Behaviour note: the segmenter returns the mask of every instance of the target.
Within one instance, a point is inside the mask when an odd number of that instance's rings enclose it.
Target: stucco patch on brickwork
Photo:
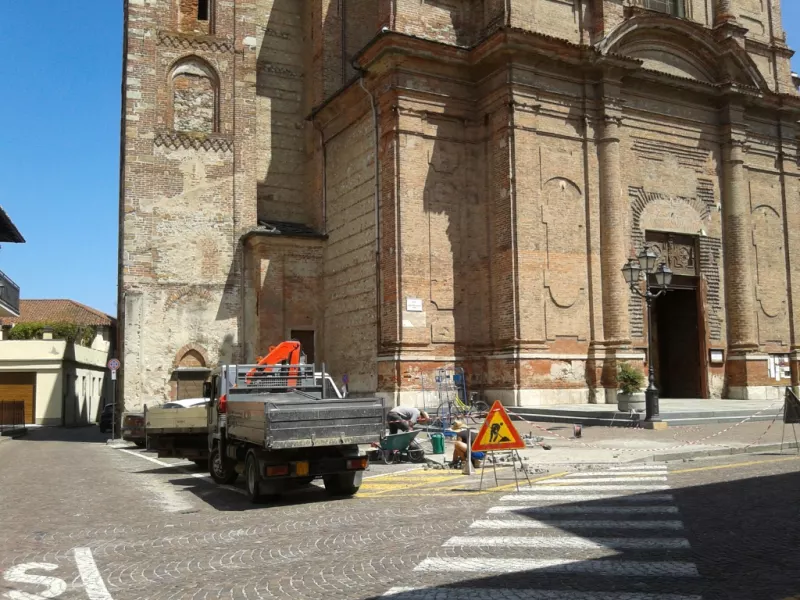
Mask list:
[[[173,80],[173,115],[174,119],[173,126],[176,131],[210,133],[214,132],[215,108],[215,92],[213,83],[209,78],[192,74],[186,73],[177,75]]]

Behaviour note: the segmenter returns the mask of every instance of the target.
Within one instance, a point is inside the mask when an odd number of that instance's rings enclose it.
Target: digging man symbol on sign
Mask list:
[[[500,402],[496,401],[488,413],[486,419],[481,428],[472,447],[472,451],[497,451],[519,449],[525,447],[524,443]]]
[[[489,442],[492,443],[503,442],[507,442],[511,440],[506,436],[504,436],[498,440],[500,434],[500,430],[503,424],[501,423],[493,423],[490,428],[490,433]]]

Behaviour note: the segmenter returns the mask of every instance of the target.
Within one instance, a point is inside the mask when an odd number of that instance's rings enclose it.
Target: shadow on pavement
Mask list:
[[[105,444],[110,437],[109,433],[100,433],[99,429],[97,425],[89,425],[80,427],[29,427],[26,434],[15,439],[15,441],[40,442],[69,442],[86,443]]]
[[[495,554],[487,554],[486,549],[461,547],[457,554],[439,553],[447,565],[436,573],[437,579],[454,580],[421,589],[399,589],[394,593],[370,598],[388,600],[456,600],[462,597],[500,597],[506,600],[534,598],[664,598],[701,600],[787,600],[798,596],[800,587],[800,471],[782,474],[671,489],[660,493],[647,493],[599,501],[548,503],[549,514],[538,506],[524,506],[507,512],[503,518],[541,521],[554,527],[558,521],[562,533],[602,542],[603,538],[641,539],[642,548],[622,549],[609,542],[602,558],[576,560],[565,567],[548,567],[469,578],[469,572],[487,572],[486,565],[494,555],[523,561],[542,554],[541,549],[508,547]],[[669,532],[610,527],[599,533],[572,524],[595,519],[612,520],[612,516],[598,516],[599,506],[642,507],[659,505],[677,507],[671,518],[683,520],[684,528]],[[653,535],[659,539],[688,538],[691,548],[675,549],[647,548]],[[646,514],[624,516],[626,521],[670,518],[668,514],[657,517]],[[615,563],[627,563],[627,573],[615,573]],[[690,576],[692,562],[697,568],[700,577]],[[675,500],[664,502],[664,494],[671,495]],[[453,535],[468,535],[467,530]],[[418,573],[423,580],[429,575]],[[514,530],[502,535],[515,535]]]
[[[328,496],[324,489],[318,486],[311,484],[287,491],[278,498],[253,505],[245,495],[241,477],[233,484],[229,486],[220,486],[209,481],[190,476],[181,478],[170,479],[169,483],[181,487],[182,491],[189,492],[215,509],[221,511],[238,511],[284,506],[294,506],[313,503],[337,501],[356,501],[356,498],[336,498]],[[157,473],[166,471],[157,469],[150,472]],[[205,472],[198,469],[197,473],[203,474]],[[191,466],[187,470],[192,471]]]

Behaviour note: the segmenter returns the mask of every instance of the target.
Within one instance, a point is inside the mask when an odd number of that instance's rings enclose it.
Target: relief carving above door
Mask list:
[[[647,231],[645,245],[652,250],[658,258],[657,265],[664,263],[677,275],[688,276],[698,276],[696,237],[687,235]]]

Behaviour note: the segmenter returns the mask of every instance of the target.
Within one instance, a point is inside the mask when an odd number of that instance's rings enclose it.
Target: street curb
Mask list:
[[[632,461],[627,462],[632,463],[657,462],[668,462],[685,460],[695,458],[704,458],[750,454],[781,450],[781,444],[775,443],[741,447],[723,448],[707,450],[699,450],[684,452],[677,452],[661,454],[655,454],[645,457],[638,458]],[[783,449],[797,449],[799,444],[792,442],[787,442],[783,444]]]

